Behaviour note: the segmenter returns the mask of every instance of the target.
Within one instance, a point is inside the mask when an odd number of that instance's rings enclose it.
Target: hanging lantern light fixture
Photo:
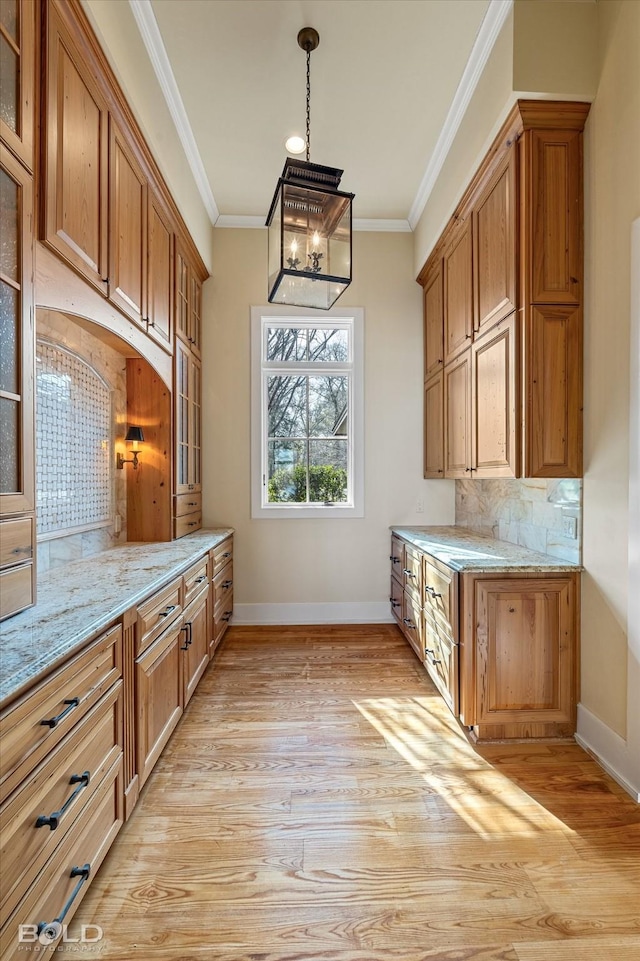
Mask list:
[[[343,170],[310,163],[310,54],[319,45],[319,35],[315,29],[307,27],[298,32],[297,43],[306,53],[306,161],[287,158],[273,198],[266,223],[268,228],[269,302],[285,305],[329,309],[352,281],[352,202],[355,194],[338,191]]]

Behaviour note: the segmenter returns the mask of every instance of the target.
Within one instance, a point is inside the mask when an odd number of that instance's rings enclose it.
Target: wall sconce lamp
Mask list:
[[[139,426],[129,425],[125,439],[125,442],[133,444],[132,450],[133,456],[131,459],[125,459],[122,454],[118,452],[116,456],[116,465],[117,469],[122,470],[125,463],[132,463],[134,469],[137,469],[139,452],[137,448],[138,443],[144,442],[143,429]]]

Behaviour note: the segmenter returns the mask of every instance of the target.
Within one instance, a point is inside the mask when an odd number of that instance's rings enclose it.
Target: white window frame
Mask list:
[[[264,306],[253,306],[251,311],[251,515],[253,519],[353,518],[364,517],[364,308],[336,308],[321,312],[311,309]],[[282,369],[282,365],[264,360],[267,327],[279,322],[284,325],[304,320],[308,326],[339,328],[348,327],[351,332],[352,355],[349,364],[336,365],[349,373],[351,387],[349,401],[349,462],[350,500],[342,504],[270,504],[267,500],[268,484],[266,381],[269,374]],[[334,370],[332,365],[318,364],[319,368]]]

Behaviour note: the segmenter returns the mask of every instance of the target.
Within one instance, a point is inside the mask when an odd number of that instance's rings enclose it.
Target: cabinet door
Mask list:
[[[443,387],[444,375],[442,369],[424,385],[424,478],[442,478],[444,474],[444,448]]]
[[[32,178],[3,146],[0,150],[0,208],[2,215],[2,242],[0,246],[0,330],[2,342],[2,362],[0,366],[0,436],[2,443],[2,455],[0,459],[0,512],[4,515],[34,511],[35,500],[34,451],[34,327],[33,304]]]
[[[473,410],[472,437],[472,466],[477,477],[517,477],[519,472],[517,406],[518,388],[516,316],[514,312],[510,318],[499,323],[472,345],[472,388]]]
[[[199,357],[201,352],[201,323],[202,285],[199,279],[195,275],[194,271],[190,269],[190,296],[189,305],[190,311],[189,336],[192,352]]]
[[[468,220],[454,228],[453,235],[443,255],[444,287],[444,361],[446,365],[469,345],[473,332],[472,248],[471,217]]]
[[[182,714],[181,640],[183,636],[181,619],[163,633],[135,662],[136,688],[136,727],[137,763],[140,785],[144,784]]]
[[[47,22],[47,114],[44,129],[46,140],[45,185],[43,194],[45,210],[45,243],[103,294],[107,294],[108,270],[107,244],[108,190],[108,115],[105,102],[94,80],[58,18],[54,5],[50,3],[45,6]]]
[[[575,725],[576,705],[575,651],[576,619],[576,584],[571,574],[531,578],[506,577],[476,581],[475,590],[476,724],[542,724],[549,723]]]
[[[199,360],[177,340],[176,342],[175,373],[175,394],[176,410],[175,414],[176,472],[176,495],[201,489],[201,369]]]
[[[530,296],[531,303],[580,304],[582,295],[582,220],[583,198],[582,171],[582,133],[578,130],[525,130],[524,139],[525,170],[529,172],[529,187],[531,199],[529,229],[524,255],[529,270]]]
[[[133,321],[146,329],[147,230],[147,184],[145,176],[122,135],[112,120],[110,136],[109,243],[109,299]]]
[[[473,257],[475,316],[475,332],[482,332],[514,311],[516,307],[516,150],[513,144],[489,182],[478,197],[473,206]]]
[[[445,459],[444,472],[446,477],[467,477],[472,470],[471,463],[471,354],[468,350],[444,369],[444,408],[445,430],[444,443]]]
[[[209,586],[185,611],[181,646],[182,662],[182,679],[183,701],[184,707],[188,704],[207,665],[209,657],[208,618]]]
[[[0,62],[2,66],[0,73],[0,135],[2,139],[29,169],[33,169],[34,72],[35,62],[35,5],[33,0],[2,0],[0,20]]]
[[[443,292],[442,263],[439,262],[425,282],[423,299],[424,337],[424,375],[426,379],[441,371],[443,363]]]
[[[178,242],[176,247],[175,310],[175,324],[176,334],[185,344],[190,345],[190,335],[189,331],[190,317],[189,304],[190,282],[188,261]]]
[[[423,622],[422,609],[419,602],[411,595],[406,590],[403,595],[403,607],[402,628],[405,636],[422,664],[424,660],[424,647]]]
[[[425,627],[425,641],[424,662],[426,670],[451,711],[457,718],[459,710],[459,672],[458,645],[452,642],[445,632],[441,630],[440,626],[431,616],[426,609],[424,613]]]
[[[147,328],[149,334],[170,352],[172,351],[173,281],[173,235],[168,214],[155,194],[149,188],[148,193],[148,227]]]
[[[525,473],[527,477],[582,477],[582,313],[579,307],[545,305],[531,307],[525,323],[525,362],[524,405],[526,420],[525,455]]]

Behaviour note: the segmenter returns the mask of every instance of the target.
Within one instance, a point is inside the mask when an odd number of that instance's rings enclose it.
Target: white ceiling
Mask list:
[[[408,229],[415,224],[512,0],[129,0],[211,217],[221,225],[263,223],[286,156],[284,140],[293,133],[305,134],[306,59],[296,40],[300,27],[313,26],[319,31],[320,45],[311,55],[311,161],[344,169],[341,188],[355,193],[354,216],[362,228]]]

